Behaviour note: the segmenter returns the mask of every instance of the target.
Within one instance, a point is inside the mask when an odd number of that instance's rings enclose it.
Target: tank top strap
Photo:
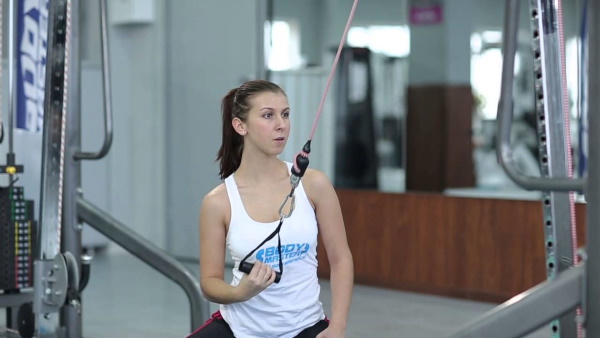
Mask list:
[[[239,217],[239,210],[244,210],[243,202],[236,183],[234,178],[234,174],[229,175],[224,181],[231,208],[231,217],[230,222],[233,223],[235,218]]]

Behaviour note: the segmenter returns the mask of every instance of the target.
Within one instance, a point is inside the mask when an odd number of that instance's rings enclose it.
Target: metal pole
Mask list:
[[[15,0],[9,0],[9,10],[8,17],[9,15],[8,40],[8,73],[9,83],[8,118],[7,125],[4,126],[8,133],[8,138],[9,142],[8,149],[9,154],[13,152],[13,129],[16,100],[16,83],[15,70],[16,66],[15,64],[16,58],[15,44],[16,36],[15,21],[17,13],[15,4]],[[9,179],[12,181],[12,174]]]
[[[517,36],[519,24],[519,0],[507,0],[502,43],[503,59],[501,93],[498,109],[498,119],[497,148],[498,160],[506,173],[515,183],[527,190],[558,191],[582,191],[585,185],[585,179],[574,179],[563,177],[529,177],[522,174],[517,167],[514,158],[510,142],[511,132],[511,128],[513,117],[513,90],[515,57],[517,48]]]
[[[81,183],[81,162],[74,158],[75,153],[81,148],[80,80],[80,42],[79,33],[80,1],[73,1],[71,5],[71,24],[68,69],[68,85],[67,112],[65,128],[65,139],[63,205],[63,221],[61,245],[61,252],[71,252],[77,264],[77,271],[81,272],[81,257],[82,253],[81,232],[81,225],[78,221],[76,199]],[[60,325],[66,329],[66,338],[77,338],[82,337],[82,318],[78,308],[71,306],[64,306],[61,310]],[[70,285],[76,289],[79,285]]]
[[[563,110],[563,87],[567,84],[562,82],[561,69],[562,62],[560,44],[560,34],[558,16],[558,8],[552,0],[530,0],[530,13],[533,38],[534,69],[535,79],[535,96],[539,149],[540,170],[543,177],[568,177],[568,151],[570,145],[566,144],[565,118]],[[543,204],[544,220],[542,225],[544,229],[544,240],[546,251],[546,269],[548,279],[553,279],[559,274],[574,266],[574,250],[571,229],[572,212],[570,206],[570,196],[569,192],[543,191]],[[577,329],[574,311],[557,321],[553,322],[551,326],[552,332],[559,333],[561,337],[570,337],[576,335]]]
[[[100,150],[97,152],[84,152],[78,151],[74,153],[74,158],[78,160],[96,160],[101,159],[106,156],[112,146],[113,134],[112,92],[111,88],[109,52],[107,6],[106,0],[100,0],[100,21],[101,25],[100,29],[101,37],[101,49],[102,71],[103,98],[104,110],[104,140]]]
[[[450,336],[452,338],[512,338],[525,336],[555,318],[560,317],[570,312],[580,304],[582,293],[582,282],[585,266],[578,266],[558,275],[556,279],[546,281],[516,296],[486,313],[478,317]]]
[[[257,5],[257,13],[256,18],[258,22],[257,29],[257,44],[260,46],[257,50],[257,62],[256,79],[268,79],[267,68],[266,55],[265,51],[266,47],[265,42],[266,42],[265,35],[265,24],[268,20],[268,0],[258,0]]]
[[[266,0],[266,20],[268,24],[269,29],[266,33],[263,28],[263,34],[267,34],[263,38],[263,46],[265,47],[263,56],[263,60],[265,71],[264,70],[265,79],[270,80],[272,76],[272,73],[268,66],[269,56],[272,45],[272,27],[274,20],[274,15],[275,7],[274,0]],[[269,46],[266,49],[265,43]]]
[[[137,234],[124,225],[83,198],[78,196],[77,200],[78,214],[82,221],[88,224],[149,265],[165,276],[172,280],[183,288],[190,302],[191,316],[191,327],[192,331],[198,328],[209,316],[209,302],[203,298],[200,292],[200,286],[196,277],[181,263],[151,242]]]
[[[600,101],[600,85],[598,73],[600,72],[600,4],[596,1],[589,1],[589,11],[588,15],[589,29],[589,56],[588,61],[589,87],[589,103],[588,126],[589,130],[588,135],[589,152],[588,165],[588,182],[586,194],[587,206],[587,252],[588,256],[586,276],[586,303],[584,308],[586,319],[586,337],[600,337],[600,228],[598,227],[600,219],[600,118],[598,112]]]
[[[59,279],[55,274],[59,269],[62,273],[67,269],[63,266],[64,260],[58,259],[61,247],[63,217],[64,165],[65,128],[67,111],[63,109],[66,103],[65,89],[68,84],[64,79],[68,74],[68,45],[70,30],[70,7],[74,1],[70,0],[49,1],[47,52],[47,62],[45,78],[44,117],[44,124],[42,150],[42,170],[40,196],[39,236],[37,258],[34,264],[34,313],[36,313],[36,336],[41,337],[55,337],[60,330],[58,313],[65,301],[54,296],[64,296],[61,289],[57,295],[51,288],[50,281],[57,287],[63,287],[66,282],[61,279],[59,283],[54,281]]]

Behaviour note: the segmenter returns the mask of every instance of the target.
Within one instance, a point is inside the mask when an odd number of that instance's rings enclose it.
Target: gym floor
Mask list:
[[[84,337],[89,338],[121,337],[132,338],[146,338],[185,337],[190,331],[189,303],[185,294],[177,285],[128,253],[118,250],[96,253],[92,263],[91,278],[87,288],[84,292],[83,316]],[[462,325],[484,312],[493,308],[494,304],[476,302],[356,285],[347,330],[347,338],[361,337],[396,338],[400,337],[433,338],[446,337]],[[329,313],[331,296],[328,281],[321,280],[321,297],[325,310]],[[547,338],[551,336],[548,328],[544,328],[527,338]],[[0,309],[0,328],[4,327],[4,309]],[[0,329],[0,338],[16,337]],[[198,273],[198,264],[187,264],[193,272]],[[216,310],[217,306],[211,303],[211,310]],[[230,273],[226,277],[229,281]]]

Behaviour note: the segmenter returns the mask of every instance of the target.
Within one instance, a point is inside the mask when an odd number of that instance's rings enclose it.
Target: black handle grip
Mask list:
[[[298,177],[302,178],[308,167],[309,163],[309,159],[299,154],[298,154],[295,161],[297,165],[299,170],[298,169],[297,171],[295,167],[292,167],[292,174]]]
[[[311,148],[310,149],[311,143],[309,139],[304,146],[301,153],[296,156],[295,163],[298,166],[293,166],[291,171],[293,175],[299,178],[302,178],[307,169],[309,165],[309,161],[308,154],[310,154]]]
[[[242,262],[239,267],[239,270],[247,274],[249,274],[251,271],[254,265],[254,263]],[[279,282],[281,278],[281,273],[276,271],[275,273],[276,273],[275,283],[279,283]]]

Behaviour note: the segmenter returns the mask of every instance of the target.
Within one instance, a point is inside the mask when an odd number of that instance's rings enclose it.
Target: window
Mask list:
[[[480,114],[484,120],[496,120],[497,108],[500,96],[502,66],[503,60],[502,52],[500,47],[502,35],[500,31],[485,31],[480,33],[476,33],[471,36],[471,48],[472,52],[471,63],[471,81],[473,89],[478,97]],[[520,59],[518,55],[515,59],[515,73],[519,73],[520,63]]]
[[[267,42],[268,68],[275,71],[297,68],[301,66],[300,47],[300,37],[298,25],[291,21],[276,20],[272,22],[272,25],[266,24],[265,29],[265,36],[270,37],[270,41]]]
[[[500,96],[502,61],[502,51],[498,48],[484,49],[480,54],[472,55],[471,66],[471,79],[473,88],[480,95],[480,104],[479,109],[481,110],[482,118],[486,120],[496,119],[497,107]]]
[[[410,36],[408,26],[368,26],[366,27],[351,27],[348,33],[347,44],[353,47],[367,47],[373,52],[396,57],[407,57],[410,51]]]

